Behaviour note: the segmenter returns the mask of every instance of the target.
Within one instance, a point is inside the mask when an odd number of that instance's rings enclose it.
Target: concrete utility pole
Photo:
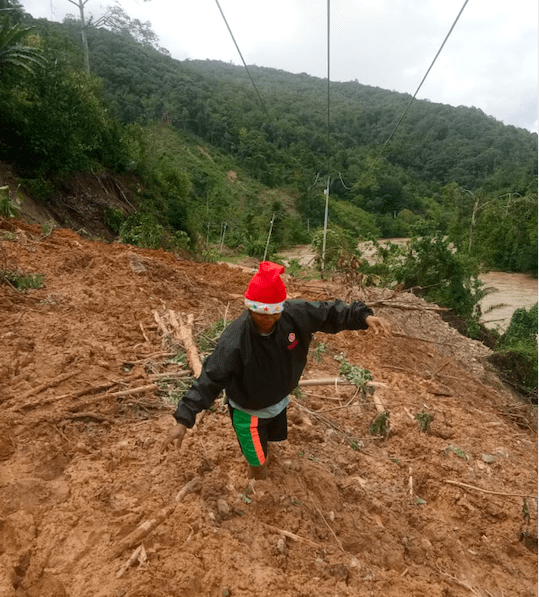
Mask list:
[[[81,21],[81,32],[83,52],[84,66],[87,73],[90,73],[89,54],[87,38],[86,33],[87,26],[85,21],[84,8],[88,1],[89,0],[67,0],[71,3],[79,8]]]
[[[272,218],[270,223],[270,227],[267,239],[267,241],[264,254],[263,261],[266,261],[267,254],[268,250],[274,222],[275,218],[275,213],[273,213]]]
[[[327,226],[328,224],[328,210],[329,198],[330,180],[328,175],[327,188],[323,191],[326,197],[325,208],[324,220],[323,239],[322,256],[321,265],[321,270],[322,278],[324,277],[326,261],[325,257],[326,249]]]

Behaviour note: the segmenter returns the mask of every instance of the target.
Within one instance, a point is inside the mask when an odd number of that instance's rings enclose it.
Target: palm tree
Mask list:
[[[19,23],[12,24],[8,9],[0,9],[0,77],[6,65],[10,65],[23,68],[31,72],[34,66],[42,65],[42,60],[41,50],[24,45],[23,40],[34,27],[26,26]]]

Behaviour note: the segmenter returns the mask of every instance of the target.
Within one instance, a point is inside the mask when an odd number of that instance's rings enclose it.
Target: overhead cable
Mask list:
[[[469,0],[465,0],[465,1],[445,38],[416,90],[399,119],[397,123],[384,143],[378,155],[375,159],[368,172],[364,175],[363,179],[368,176],[383,153],[387,145],[395,133],[402,122],[411,105],[415,99],[422,86],[434,65],[437,59],[453,31]],[[359,186],[358,182],[353,186]]]
[[[229,32],[246,70],[253,86],[258,96],[260,102],[270,122],[274,122],[273,121],[259,92],[255,84],[248,67],[245,61],[238,45],[221,7],[218,0],[215,0],[220,12]]]

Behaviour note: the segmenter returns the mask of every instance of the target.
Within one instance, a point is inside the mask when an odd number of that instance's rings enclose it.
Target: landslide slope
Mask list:
[[[188,367],[177,355],[184,352],[171,327],[157,326],[172,312],[193,318],[193,337],[202,342],[218,319],[230,320],[243,311],[242,296],[253,270],[179,260],[173,254],[85,240],[69,229],[57,229],[45,237],[38,226],[3,220],[0,226],[0,270],[44,275],[44,287],[20,293],[8,281],[0,284],[0,589],[1,597],[49,597],[340,596],[533,596],[537,589],[537,437],[531,411],[510,394],[485,364],[489,350],[445,325],[434,307],[409,294],[357,288],[339,281],[306,282],[288,278],[289,295],[308,299],[361,298],[393,323],[395,334],[389,339],[365,331],[316,336],[305,379],[337,378],[340,364],[335,357],[370,370],[382,387],[365,397],[352,386],[307,386],[291,403],[289,439],[280,446],[270,466],[270,477],[248,491],[244,465],[224,407],[208,413],[178,451],[160,454],[160,444],[172,426],[173,397],[190,381]],[[390,414],[390,433],[374,437],[369,430],[378,413],[374,399]],[[135,564],[121,574],[123,565],[142,542]],[[434,417],[426,431],[421,431],[416,415]],[[187,483],[191,491],[176,499]]]

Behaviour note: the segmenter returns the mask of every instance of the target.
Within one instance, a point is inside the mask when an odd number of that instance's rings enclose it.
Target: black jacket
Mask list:
[[[297,385],[306,364],[310,343],[315,332],[336,333],[343,330],[367,329],[366,318],[373,314],[372,310],[361,302],[353,302],[348,306],[340,300],[329,302],[310,302],[298,300],[285,301],[283,313],[270,336],[263,336],[258,333],[248,310],[232,322],[222,333],[214,350],[205,360],[201,374],[179,403],[173,417],[180,423],[192,428],[197,413],[210,407],[221,391],[225,389],[228,397],[239,405],[252,410],[257,410],[276,404],[290,393]]]

